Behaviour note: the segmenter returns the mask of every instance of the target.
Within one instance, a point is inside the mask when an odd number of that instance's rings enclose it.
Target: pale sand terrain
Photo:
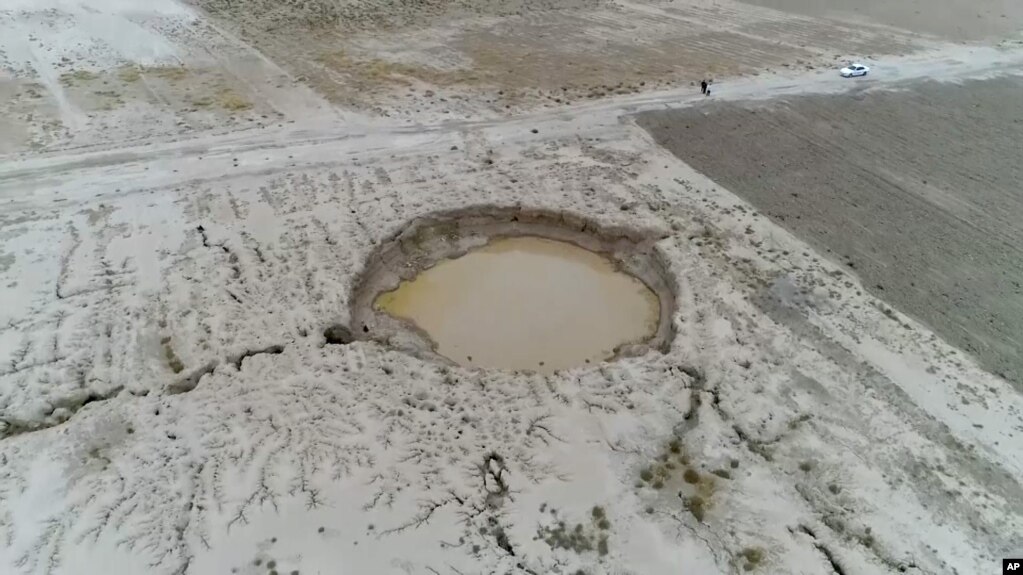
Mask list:
[[[175,0],[12,0],[0,7],[0,129],[0,574],[385,574],[566,573],[975,574],[996,569],[1002,557],[1023,555],[1023,396],[906,302],[870,289],[876,281],[808,235],[741,197],[750,191],[672,154],[636,123],[636,113],[673,108],[706,111],[694,80],[714,74],[714,101],[804,104],[825,135],[800,153],[872,159],[870,132],[846,124],[828,101],[891,107],[877,119],[897,130],[918,114],[982,114],[1012,105],[1011,97],[971,81],[1015,74],[1023,63],[1017,27],[956,45],[929,24],[842,21],[731,2],[453,2],[291,3],[283,17],[270,1],[186,5]],[[456,209],[462,214],[558,214],[567,233],[647,237],[673,291],[670,344],[642,355],[545,374],[470,369],[439,362],[355,325],[352,295],[377,250],[421,218]],[[912,140],[921,140],[919,166],[950,186],[971,172],[997,192],[1014,173],[1002,156],[947,159],[957,170],[940,167],[942,155],[979,137],[955,121],[940,132],[917,128],[891,168],[916,181]],[[1014,204],[992,192],[982,213],[1010,233]],[[832,67],[862,57],[875,69],[866,80],[841,80]],[[978,110],[962,105],[955,89],[928,79],[978,86]],[[991,144],[1016,134],[1007,124],[991,135]],[[779,149],[800,141],[805,129],[778,140]],[[324,335],[339,325],[358,338]],[[887,217],[913,213],[892,203]],[[898,102],[923,101],[917,113]]]

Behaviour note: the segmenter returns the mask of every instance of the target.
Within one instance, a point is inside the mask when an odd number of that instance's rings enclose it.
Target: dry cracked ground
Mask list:
[[[1023,556],[1023,208],[1019,194],[1023,109],[1023,3],[1007,0],[868,1],[706,0],[292,0],[6,0],[0,14],[0,572],[22,574],[373,574],[580,573],[977,574],[997,572],[1003,557]],[[374,252],[417,219],[442,212],[553,215],[566,228],[651,237],[675,299],[672,342],[662,351],[547,374],[465,369],[375,338],[352,323],[352,295]],[[868,78],[840,79],[835,68],[854,59],[873,67]],[[711,97],[696,84],[713,79]]]

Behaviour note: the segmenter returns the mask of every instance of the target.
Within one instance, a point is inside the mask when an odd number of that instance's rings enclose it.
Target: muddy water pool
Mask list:
[[[619,345],[643,341],[656,333],[659,314],[659,299],[642,281],[616,269],[609,259],[569,243],[533,237],[498,239],[459,258],[443,261],[377,298],[374,306],[390,315],[411,322],[431,337],[438,353],[462,365],[517,370],[528,369],[545,372],[611,359]]]

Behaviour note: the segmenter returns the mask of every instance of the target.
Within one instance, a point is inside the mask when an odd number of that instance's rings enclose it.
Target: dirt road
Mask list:
[[[615,126],[623,116],[641,112],[685,108],[706,102],[698,87],[686,86],[574,104],[570,109],[543,110],[497,119],[436,121],[408,125],[400,121],[321,118],[222,134],[213,133],[199,137],[161,137],[125,147],[111,144],[11,158],[0,165],[0,198],[10,209],[24,201],[39,201],[52,192],[69,202],[81,197],[96,198],[110,194],[127,193],[131,186],[114,191],[144,174],[155,183],[168,184],[198,177],[207,172],[221,176],[226,168],[239,175],[257,166],[261,170],[323,162],[332,156],[388,149],[396,150],[420,147],[427,143],[443,145],[469,131],[500,129],[519,141],[543,141],[550,134],[529,132],[534,125],[548,122],[562,132]],[[842,78],[833,70],[793,72],[774,76],[738,78],[714,85],[713,101],[760,101],[810,94],[839,94],[872,88],[893,87],[938,76],[952,82],[1006,73],[1023,67],[1023,51],[970,46],[886,60],[874,66],[871,77],[851,81]],[[287,146],[303,151],[279,166],[255,161],[265,150],[279,150]],[[164,169],[156,173],[150,172],[148,162],[159,162]],[[233,167],[235,157],[254,159]]]

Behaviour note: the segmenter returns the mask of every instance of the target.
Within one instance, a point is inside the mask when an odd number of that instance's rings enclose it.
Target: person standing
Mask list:
[[[706,80],[702,80],[701,83],[701,92],[702,94],[706,94],[708,89],[708,84]]]

